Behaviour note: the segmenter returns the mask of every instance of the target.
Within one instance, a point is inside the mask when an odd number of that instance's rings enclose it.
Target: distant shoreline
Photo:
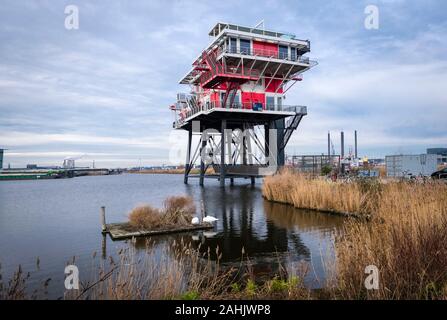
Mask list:
[[[149,170],[143,170],[137,171],[139,170],[131,171],[127,171],[127,173],[134,174],[184,174],[186,170],[182,169],[169,169],[165,170],[161,169]],[[195,169],[191,169],[190,174],[199,174],[200,172],[201,171],[197,168],[193,168]],[[207,172],[208,174],[213,173],[213,169],[208,169]]]

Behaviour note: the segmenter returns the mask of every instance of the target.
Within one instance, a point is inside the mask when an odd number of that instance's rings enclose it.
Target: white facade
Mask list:
[[[413,176],[429,176],[437,170],[437,155],[433,154],[422,154],[418,155],[396,155],[386,156],[385,158],[387,177],[401,177],[410,175]]]

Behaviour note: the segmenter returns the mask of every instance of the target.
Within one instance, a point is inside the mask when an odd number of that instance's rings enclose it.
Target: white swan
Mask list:
[[[218,219],[214,217],[210,216],[207,216],[203,218],[203,222],[212,223],[216,221],[218,221]]]
[[[191,224],[196,225],[200,224],[199,218],[197,217],[193,217],[191,221]]]

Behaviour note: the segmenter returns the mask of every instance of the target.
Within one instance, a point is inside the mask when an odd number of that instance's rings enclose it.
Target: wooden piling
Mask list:
[[[100,211],[101,219],[101,228],[103,233],[105,233],[107,230],[106,222],[105,211],[105,206],[102,206]]]
[[[206,215],[205,207],[204,202],[205,201],[201,200],[201,222],[203,222],[203,220]]]

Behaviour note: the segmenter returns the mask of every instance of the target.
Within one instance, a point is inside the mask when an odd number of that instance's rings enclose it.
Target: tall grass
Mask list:
[[[335,212],[347,215],[355,214],[367,216],[371,214],[375,205],[375,201],[377,194],[381,192],[381,186],[378,184],[367,184],[357,183],[349,184],[329,181],[322,177],[318,178],[295,173],[291,170],[284,170],[281,174],[270,176],[265,178],[263,186],[263,196],[268,200],[289,204],[299,208]]]
[[[310,291],[305,288],[300,277],[296,276],[288,278],[278,275],[269,280],[259,284],[244,263],[242,257],[240,267],[221,267],[220,262],[221,255],[217,247],[216,251],[217,261],[211,260],[211,254],[209,250],[204,253],[200,253],[200,247],[196,248],[182,240],[170,244],[164,249],[161,258],[154,255],[152,242],[148,241],[146,247],[146,252],[142,258],[137,255],[133,248],[122,249],[119,253],[119,258],[116,262],[112,259],[101,267],[95,279],[83,284],[80,290],[67,292],[65,299],[133,300],[148,299],[182,299],[186,300],[205,299],[256,299],[260,298],[285,299],[310,298]]]
[[[348,183],[309,178],[286,170],[278,175],[266,178],[264,184],[263,195],[269,200],[292,204],[297,207],[348,213],[370,218],[368,222],[357,220],[350,220],[345,224],[342,232],[336,242],[336,270],[337,278],[332,289],[333,298],[358,299],[447,299],[447,187],[446,183],[430,181],[426,183],[389,181],[383,182],[376,180],[371,182],[363,181]],[[364,284],[365,276],[365,266],[374,265],[379,269],[379,290],[366,290]]]
[[[149,205],[145,205],[134,208],[129,215],[129,223],[131,227],[142,229],[153,229],[186,226],[191,224],[191,220],[196,211],[193,199],[191,197],[181,196],[173,196],[166,199],[163,204],[163,209],[160,210]]]
[[[402,182],[387,184],[380,198],[376,214],[378,218],[367,224],[356,222],[351,222],[346,225],[343,237],[338,240],[336,249],[337,257],[338,282],[337,295],[343,298],[354,299],[366,298],[383,299],[447,299],[447,185],[440,183],[429,183],[423,184]],[[364,269],[367,265],[376,265],[379,269],[379,290],[366,290],[363,285]]]

